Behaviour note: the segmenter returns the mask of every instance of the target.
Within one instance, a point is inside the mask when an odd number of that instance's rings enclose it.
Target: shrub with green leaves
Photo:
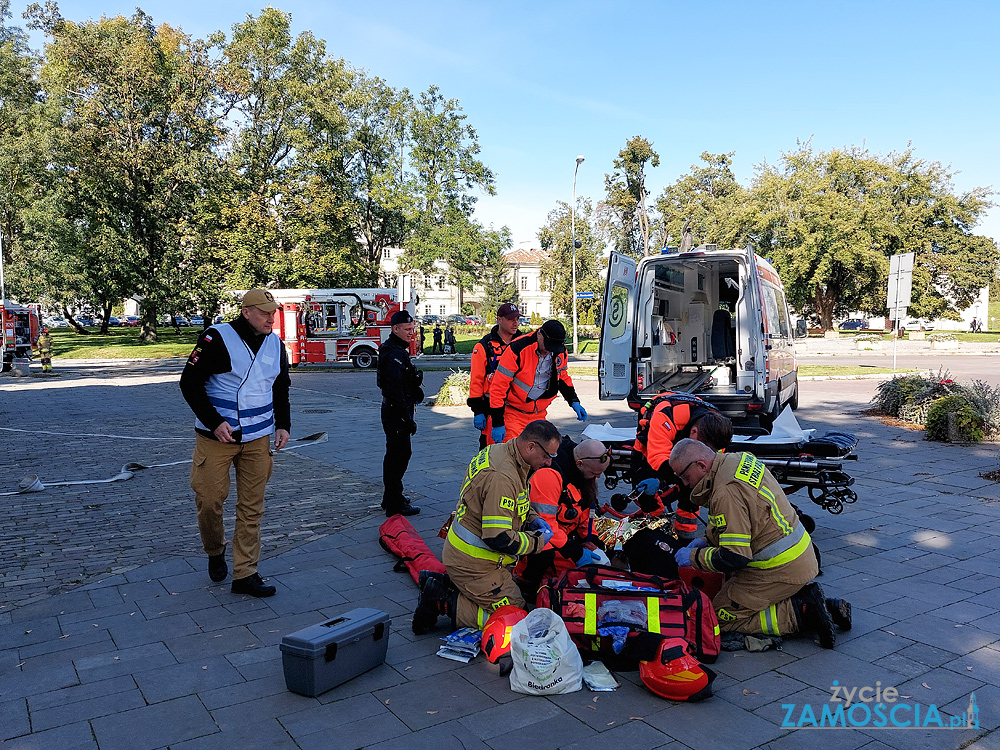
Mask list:
[[[926,387],[928,380],[922,375],[916,374],[901,376],[895,376],[890,380],[884,381],[878,385],[876,394],[871,401],[872,406],[880,412],[893,417],[900,417],[900,411],[903,405],[918,391]]]
[[[469,393],[471,381],[471,375],[469,371],[455,371],[446,378],[441,387],[435,400],[435,405],[442,406],[452,406],[465,405]],[[453,397],[453,388],[455,392]]]
[[[985,433],[985,425],[983,419],[970,402],[967,393],[958,393],[933,400],[927,408],[926,419],[926,439],[948,443],[955,436],[962,442],[981,442]],[[949,428],[949,416],[955,433],[953,437]]]

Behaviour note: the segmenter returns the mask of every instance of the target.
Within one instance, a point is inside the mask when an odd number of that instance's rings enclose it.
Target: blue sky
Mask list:
[[[458,99],[479,135],[483,161],[497,173],[497,197],[481,197],[476,215],[486,224],[511,226],[516,246],[537,246],[536,233],[558,200],[570,201],[576,154],[587,157],[579,171],[577,194],[599,200],[614,158],[630,136],[641,135],[652,141],[662,160],[649,174],[646,182],[654,196],[694,165],[702,152],[735,152],[736,177],[748,186],[756,164],[776,161],[809,137],[818,150],[861,144],[878,153],[903,150],[910,142],[920,158],[949,165],[960,173],[953,180],[959,193],[975,186],[1000,186],[1000,150],[997,146],[1000,54],[995,35],[1000,23],[1000,3],[992,2],[678,2],[341,2],[276,0],[274,6],[292,14],[294,33],[309,30],[326,41],[328,52],[414,93],[438,84],[445,96]],[[132,13],[136,4],[153,17],[201,37],[260,13],[261,2],[169,0],[72,0],[58,3],[63,16],[76,20]],[[978,227],[981,233],[1000,240],[999,207]],[[11,0],[16,23],[27,2]]]

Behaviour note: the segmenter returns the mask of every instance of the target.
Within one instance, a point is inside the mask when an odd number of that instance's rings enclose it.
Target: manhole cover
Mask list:
[[[330,413],[334,410],[328,409],[303,409],[300,413],[311,414],[321,414]]]

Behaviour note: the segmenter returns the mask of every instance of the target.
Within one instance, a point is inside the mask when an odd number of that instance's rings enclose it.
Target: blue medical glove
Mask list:
[[[707,540],[703,538],[696,538],[686,546],[692,550],[699,548],[704,548],[709,546]]]
[[[573,402],[571,406],[576,414],[578,421],[587,421],[587,413],[586,411],[580,402]]]
[[[543,540],[543,544],[547,544],[551,539],[553,535],[553,532],[549,524],[543,519],[538,516],[526,525],[527,529],[541,532]]]
[[[591,564],[595,562],[594,556],[590,549],[584,548],[583,552],[580,558],[574,561],[576,567],[583,567]]]
[[[474,416],[474,423],[475,429],[481,431],[485,429],[487,421],[487,415],[483,414],[478,414]]]
[[[643,494],[648,495],[655,495],[658,490],[659,492],[660,484],[659,479],[653,478],[648,478],[636,484],[636,488],[642,490]]]
[[[491,438],[493,442],[499,444],[504,442],[505,434],[505,427],[501,425],[497,427],[493,427],[491,431]]]
[[[679,548],[675,553],[675,561],[679,567],[690,567],[691,563],[691,549],[688,547]]]
[[[595,550],[590,550],[594,563],[604,565],[610,565],[610,559],[607,554],[603,551],[598,549],[593,549]]]

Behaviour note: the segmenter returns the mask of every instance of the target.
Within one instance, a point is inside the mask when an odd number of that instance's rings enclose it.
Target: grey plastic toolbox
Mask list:
[[[306,696],[316,696],[353,678],[383,663],[386,656],[391,621],[387,613],[371,608],[357,608],[342,615],[283,637],[280,646],[286,685],[289,690]]]

